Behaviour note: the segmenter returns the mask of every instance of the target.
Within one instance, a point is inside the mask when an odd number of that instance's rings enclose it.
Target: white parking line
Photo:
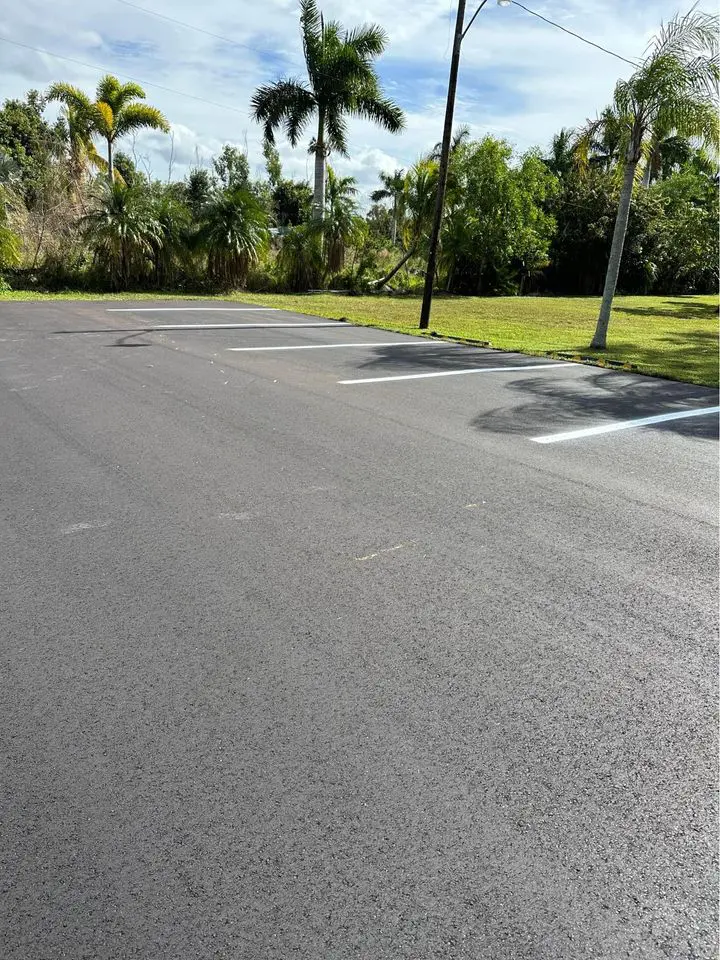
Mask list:
[[[340,328],[344,328],[345,324],[330,321],[326,322],[294,323],[253,323],[187,324],[161,324],[142,327],[137,332],[148,332],[168,330],[176,331],[187,330],[239,329],[257,329],[327,327],[331,326]],[[136,332],[128,329],[128,333]]]
[[[443,371],[370,378],[342,380],[337,383],[344,385],[369,384],[374,383],[391,382],[471,374],[496,373],[514,372],[527,370],[550,369],[573,366],[569,363],[560,363],[546,364],[529,364],[521,366],[511,366],[480,368],[469,368],[458,370]]]
[[[277,351],[294,350],[327,349],[367,348],[397,346],[426,346],[428,341],[400,341],[390,342],[361,343],[333,344],[292,345],[290,346],[265,346],[257,347],[225,348],[230,351],[237,352]]]
[[[277,312],[280,308],[248,307],[146,307],[142,308],[106,308],[106,312],[130,312],[134,313],[141,312],[259,312]]]
[[[531,438],[533,442],[544,444],[559,442],[592,436],[659,423],[720,413],[720,406],[711,407],[670,413],[608,424],[561,433]]]

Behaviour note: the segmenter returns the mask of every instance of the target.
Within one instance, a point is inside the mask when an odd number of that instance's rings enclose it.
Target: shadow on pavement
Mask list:
[[[122,347],[126,348],[147,347],[153,346],[148,342],[127,342],[136,337],[143,336],[146,331],[130,332],[126,336],[118,338],[114,343],[105,345],[109,347]]]
[[[602,371],[590,376],[571,380],[544,376],[529,376],[506,381],[507,388],[519,402],[507,407],[492,409],[475,417],[470,424],[477,430],[508,434],[543,435],[594,426],[613,421],[622,421],[719,405],[717,393],[707,388],[608,371]],[[697,439],[718,439],[718,414],[703,416],[650,425],[642,428],[670,432]]]
[[[371,357],[357,366],[358,371],[367,372],[385,370],[392,374],[407,372],[437,371],[476,368],[530,365],[558,362],[546,358],[488,350],[445,342],[436,343],[429,340],[426,346],[414,346],[410,348],[394,346],[375,348]]]

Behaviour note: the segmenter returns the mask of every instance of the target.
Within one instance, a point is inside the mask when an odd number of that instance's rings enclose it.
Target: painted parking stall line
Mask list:
[[[649,425],[702,416],[717,415],[720,411],[720,406],[709,407],[684,411],[680,411],[602,425],[560,433],[531,438],[534,443],[547,444],[575,440],[619,431],[643,427]]]
[[[127,308],[106,308],[106,312],[137,313],[144,312],[148,313],[169,312],[279,312],[279,308],[257,307],[199,307],[149,307]]]
[[[336,381],[342,385],[356,385],[404,381],[475,374],[504,373],[532,370],[548,370],[557,368],[574,366],[564,362],[552,364],[545,363],[541,364],[528,364],[520,366],[506,366],[481,368],[477,367],[458,370],[426,372],[422,373],[355,379],[351,379]]]
[[[143,332],[197,330],[269,329],[294,328],[306,328],[329,327],[345,328],[345,325],[332,321],[320,322],[275,323],[271,322],[263,323],[219,323],[197,324],[155,324],[141,327],[134,331],[130,330],[127,332]],[[79,332],[106,332],[104,331],[75,331]]]
[[[296,350],[331,349],[366,348],[389,347],[414,347],[427,346],[428,344],[422,341],[382,341],[384,342],[361,343],[319,344],[248,347],[231,347],[226,349],[233,352],[262,352]]]

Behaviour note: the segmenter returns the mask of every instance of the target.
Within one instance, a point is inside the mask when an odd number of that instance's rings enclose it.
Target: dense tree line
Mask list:
[[[349,151],[345,116],[366,116],[392,132],[403,128],[402,112],[382,92],[372,64],[387,43],[383,31],[373,26],[348,32],[321,19],[313,0],[302,0],[301,23],[308,70],[308,82],[284,81],[258,89],[251,108],[264,129],[264,176],[253,179],[248,155],[228,143],[208,166],[192,168],[181,181],[162,182],[127,152],[128,135],[145,128],[167,131],[170,125],[138,86],[104,76],[92,96],[63,82],[5,103],[0,111],[0,278],[0,282],[49,288],[225,290],[239,288],[298,291],[318,288],[415,290],[421,285],[438,176],[437,148],[408,169],[383,173],[363,216],[354,179],[335,174],[330,156]],[[516,155],[508,142],[491,137],[472,141],[466,128],[457,131],[452,146],[436,286],[450,294],[486,295],[541,293],[599,295],[606,289],[622,227],[617,286],[627,293],[712,292],[718,286],[718,194],[716,94],[716,60],[700,55],[708,34],[687,45],[687,18],[676,32],[660,33],[658,44],[630,81],[619,83],[613,104],[580,130],[559,130],[548,148]],[[285,177],[273,137],[280,131],[296,144],[311,120],[316,132],[308,147],[315,157],[314,185]],[[49,102],[61,104],[59,119],[50,119]]]

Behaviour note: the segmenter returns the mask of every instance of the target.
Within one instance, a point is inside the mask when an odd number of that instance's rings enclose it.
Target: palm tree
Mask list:
[[[301,0],[300,22],[308,80],[286,79],[257,88],[251,102],[253,117],[264,125],[264,137],[273,144],[276,130],[283,128],[291,146],[296,146],[311,118],[317,117],[317,132],[310,145],[310,152],[315,155],[313,218],[319,221],[323,216],[326,159],[332,151],[347,156],[347,115],[369,119],[393,133],[403,129],[404,117],[401,108],[383,95],[373,63],[383,52],[387,43],[386,33],[378,26],[370,23],[346,32],[337,21],[325,22],[314,0]]]
[[[452,157],[458,153],[469,141],[471,135],[469,126],[465,125],[461,125],[455,132],[452,138],[450,148],[450,156]],[[442,150],[442,143],[437,141],[429,155],[430,160],[431,159],[439,163]]]
[[[621,80],[616,85],[612,109],[618,118],[624,167],[616,220],[599,317],[591,346],[603,350],[607,343],[607,333],[626,233],[634,183],[639,163],[650,149],[654,131],[686,137],[695,137],[714,146],[718,145],[717,86],[720,75],[717,59],[718,39],[718,18],[692,9],[688,14],[675,17],[662,27],[639,67],[629,80]],[[595,131],[592,124],[585,131],[585,138],[592,138]]]
[[[254,194],[242,187],[235,187],[216,195],[205,208],[202,222],[196,236],[197,245],[208,254],[208,274],[211,280],[225,288],[236,288],[244,286],[250,266],[256,263],[268,239],[267,216]]]
[[[322,224],[316,221],[290,227],[283,236],[280,250],[277,257],[277,268],[282,287],[290,292],[305,292],[315,287],[321,282],[323,271],[321,244]]]
[[[190,247],[192,220],[192,213],[189,207],[184,201],[182,184],[159,185],[153,184],[153,213],[159,228],[159,238],[153,241],[151,258],[153,262],[154,283],[159,289],[176,287],[181,266],[192,266]]]
[[[184,199],[195,219],[200,220],[204,210],[211,200],[215,187],[212,176],[207,169],[200,167],[193,167],[189,171],[183,184]]]
[[[402,215],[402,201],[405,183],[405,171],[397,168],[392,174],[381,172],[379,178],[383,186],[372,192],[371,199],[374,204],[389,198],[392,202],[392,233],[391,238],[393,245],[396,243],[399,226]]]
[[[89,132],[102,137],[107,143],[107,171],[110,182],[114,180],[113,148],[117,139],[129,133],[146,128],[169,132],[169,124],[161,112],[153,106],[134,102],[146,97],[143,87],[133,82],[121,84],[117,78],[108,74],[98,82],[94,102],[79,88],[67,83],[54,83],[48,91],[48,99],[62,102],[80,115]]]
[[[618,114],[614,106],[605,108],[595,121],[590,121],[579,133],[575,140],[573,147],[574,162],[581,174],[585,174],[591,167],[609,173],[622,164],[626,122]]]
[[[162,229],[154,213],[146,189],[128,186],[118,183],[105,184],[94,209],[80,219],[84,231],[102,265],[108,270],[111,287],[115,289],[126,289],[144,276],[149,268],[154,253],[163,241]]]
[[[551,139],[550,154],[543,159],[547,167],[559,178],[565,177],[572,171],[574,164],[574,148],[575,132],[573,128],[563,128]]]
[[[323,224],[323,233],[325,240],[328,273],[332,276],[340,272],[344,266],[346,248],[358,231],[358,207],[355,198],[357,193],[356,180],[352,177],[337,177],[331,167],[327,167],[326,209]]]

